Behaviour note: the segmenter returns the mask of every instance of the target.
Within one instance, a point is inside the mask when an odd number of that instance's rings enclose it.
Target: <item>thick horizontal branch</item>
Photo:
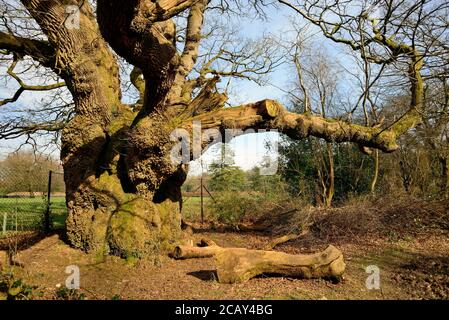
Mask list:
[[[312,136],[324,139],[329,142],[353,142],[365,147],[376,148],[386,152],[392,152],[399,148],[396,140],[398,135],[415,126],[420,118],[418,114],[409,113],[393,125],[385,129],[377,127],[368,127],[339,120],[321,117],[308,114],[299,114],[287,111],[280,103],[272,100],[263,100],[258,102],[231,108],[225,108],[202,114],[185,121],[182,127],[193,133],[193,121],[200,121],[203,132],[209,129],[217,129],[221,132],[226,129],[234,129],[236,133],[233,137],[246,133],[248,129],[260,129],[277,130],[295,140],[302,139]]]
[[[54,66],[55,52],[54,48],[46,41],[30,39],[16,36],[6,33],[0,31],[0,49],[6,50],[19,56],[29,56],[36,60],[45,66],[49,67]]]

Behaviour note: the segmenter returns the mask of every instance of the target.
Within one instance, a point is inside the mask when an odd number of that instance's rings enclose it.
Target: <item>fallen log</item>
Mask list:
[[[204,246],[200,247],[187,245],[178,245],[174,250],[171,256],[176,259],[181,259],[202,258],[213,257],[217,252],[223,248],[216,245]]]
[[[342,254],[338,249],[330,244],[324,251],[313,254],[303,255],[292,255],[281,252],[258,250],[252,250],[241,248],[224,248],[215,251],[215,258],[218,280],[221,283],[240,283],[262,274],[273,274],[293,277],[306,278],[326,278],[339,279],[345,269],[345,265]]]
[[[197,246],[193,246],[193,242],[190,244],[185,244],[176,246],[174,250],[170,255],[173,258],[177,259],[181,259],[202,258],[213,257],[218,250],[222,248],[217,245],[214,241],[206,239],[201,239]]]
[[[213,240],[205,239],[201,239],[199,243],[198,244],[199,247],[204,247],[217,245]]]
[[[268,230],[270,226],[263,225],[247,224],[239,224],[235,226],[238,231],[251,232],[264,232]]]
[[[258,275],[265,274],[272,274],[302,278],[324,278],[339,279],[345,269],[345,265],[342,252],[330,244],[324,251],[312,254],[304,254],[292,255],[281,252],[261,250],[253,250],[242,248],[223,248],[217,245],[213,242],[209,242],[202,240],[200,244],[208,246],[199,247],[187,245],[183,245],[177,246],[171,256],[176,259],[183,259],[215,257],[218,280],[221,283],[237,283],[246,281]],[[210,243],[213,245],[206,245]]]

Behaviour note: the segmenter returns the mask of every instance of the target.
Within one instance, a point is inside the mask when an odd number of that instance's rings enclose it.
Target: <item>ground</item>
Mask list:
[[[57,287],[64,286],[66,277],[65,268],[69,265],[76,265],[80,267],[81,281],[81,291],[88,299],[411,299],[449,299],[449,265],[448,261],[449,241],[447,235],[424,237],[406,241],[402,240],[393,242],[387,239],[363,244],[342,244],[337,247],[345,254],[347,268],[343,281],[337,284],[324,280],[306,280],[278,277],[260,277],[241,284],[219,284],[215,279],[213,258],[174,261],[167,257],[162,257],[157,261],[141,261],[134,263],[115,257],[103,258],[85,254],[68,246],[59,235],[55,234],[40,241],[31,247],[19,253],[16,259],[21,265],[14,267],[16,276],[23,278],[26,283],[38,286],[34,291],[37,299],[52,299],[56,297]],[[194,236],[198,239],[203,238],[211,239],[223,246],[243,246],[253,248],[260,248],[272,238],[253,233],[219,233],[207,231]],[[377,265],[381,271],[381,290],[368,290],[364,284],[368,275],[365,271],[366,265]],[[281,246],[277,249],[290,253],[309,251],[314,248],[301,248],[301,241]]]
[[[261,276],[240,284],[218,284],[214,270],[214,260],[210,258],[183,260],[174,260],[165,255],[151,259],[132,261],[110,256],[106,257],[87,254],[72,248],[65,242],[63,229],[45,237],[22,233],[18,253],[14,258],[15,265],[12,270],[16,278],[21,278],[27,284],[35,286],[33,299],[54,299],[67,298],[68,293],[63,290],[67,276],[65,272],[67,266],[76,264],[80,269],[81,290],[70,292],[71,298],[106,299],[449,299],[449,222],[446,202],[425,202],[407,197],[403,199],[358,200],[343,207],[323,210],[315,208],[287,214],[268,214],[266,218],[251,222],[267,225],[270,232],[259,232],[230,229],[213,223],[201,224],[197,213],[198,201],[191,201],[191,208],[185,207],[194,221],[192,240],[210,239],[223,247],[243,247],[260,250],[277,235],[282,235],[293,226],[309,221],[309,233],[299,239],[280,245],[274,249],[292,254],[321,251],[330,243],[342,251],[347,265],[343,280],[338,283],[320,279],[308,280],[280,277]],[[380,290],[368,290],[366,286],[366,266],[374,265],[380,268]],[[6,238],[0,238],[0,250],[7,245]]]

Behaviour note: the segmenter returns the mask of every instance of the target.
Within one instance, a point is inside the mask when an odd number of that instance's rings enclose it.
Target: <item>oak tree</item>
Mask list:
[[[241,54],[234,54],[225,48],[218,50],[216,59],[231,59],[239,64],[237,69],[215,70],[205,62],[200,70],[196,70],[205,14],[216,15],[227,9],[227,1],[191,0],[138,0],[116,1],[98,0],[94,3],[84,0],[20,0],[21,5],[26,10],[17,22],[13,20],[4,22],[0,34],[0,49],[3,56],[12,61],[8,73],[18,81],[19,89],[10,100],[3,100],[2,105],[14,101],[25,90],[53,89],[65,85],[73,100],[73,111],[59,116],[62,121],[44,121],[43,127],[22,126],[16,134],[33,132],[40,130],[61,131],[61,158],[63,163],[68,213],[67,226],[68,239],[75,247],[90,251],[108,252],[124,256],[139,256],[157,248],[163,248],[179,235],[181,223],[179,206],[181,199],[181,186],[185,180],[188,168],[186,164],[173,161],[173,148],[180,142],[171,135],[176,128],[188,133],[191,142],[195,139],[195,123],[201,123],[200,144],[204,146],[224,133],[225,129],[240,129],[235,135],[244,133],[246,129],[275,129],[293,139],[302,139],[312,136],[331,142],[354,142],[365,148],[376,148],[386,152],[393,152],[398,148],[397,137],[418,123],[421,104],[420,71],[423,57],[413,46],[405,45],[385,35],[382,28],[372,28],[370,43],[377,43],[393,53],[388,59],[404,56],[410,61],[410,76],[413,94],[409,112],[391,125],[371,127],[307,113],[300,114],[291,112],[277,101],[265,100],[232,107],[225,107],[228,97],[216,87],[220,77],[232,75],[239,76],[239,68],[246,68],[255,73],[271,65],[269,58],[260,64]],[[16,62],[25,59],[56,76],[56,81],[37,87],[22,80],[14,71]],[[124,103],[120,80],[119,57],[132,66],[131,81],[140,94],[138,102]],[[182,37],[178,37],[176,20],[185,16],[186,22]],[[263,12],[264,1],[252,1],[257,11]],[[189,160],[200,155],[195,148],[190,148]],[[355,50],[364,48],[364,41],[353,44]],[[245,9],[245,5],[235,0],[238,10]],[[299,9],[295,7],[306,18],[321,25]],[[373,54],[369,59],[379,59]]]

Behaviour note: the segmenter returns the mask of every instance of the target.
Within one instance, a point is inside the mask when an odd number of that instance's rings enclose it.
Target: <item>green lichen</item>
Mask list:
[[[132,109],[127,106],[121,106],[117,116],[109,123],[107,131],[108,133],[111,137],[118,133],[118,132],[124,128],[129,128],[132,122],[136,115],[136,113],[131,110]]]
[[[102,193],[106,196],[113,198],[118,204],[122,203],[128,200],[128,195],[124,192],[119,179],[116,175],[112,174],[111,176],[108,172],[103,172],[100,176],[96,182],[93,185],[94,190],[100,193]]]
[[[417,110],[413,109],[409,111],[400,119],[400,120],[391,126],[391,131],[395,133],[396,136],[402,135],[410,129],[414,127],[419,122],[421,118],[419,113]]]

